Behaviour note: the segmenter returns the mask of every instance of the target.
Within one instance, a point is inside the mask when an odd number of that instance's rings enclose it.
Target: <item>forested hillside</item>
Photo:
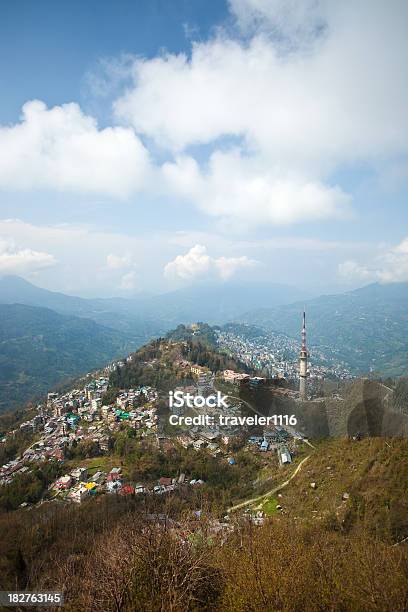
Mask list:
[[[191,374],[190,369],[183,361],[207,367],[213,372],[229,369],[245,372],[249,369],[243,364],[226,354],[221,353],[206,342],[203,343],[200,335],[188,340],[174,340],[171,333],[168,338],[155,340],[144,346],[131,356],[131,360],[122,367],[116,369],[110,376],[108,393],[115,394],[118,389],[130,388],[145,384],[153,386],[162,391],[167,391],[184,382],[191,382]],[[184,326],[180,326],[176,331],[175,337],[189,338],[189,334]],[[207,329],[212,330],[204,325],[204,330],[209,333]]]
[[[14,408],[29,399],[37,397],[47,392],[53,385],[66,379],[105,365],[113,359],[125,355],[137,346],[136,341],[117,331],[103,327],[88,319],[62,315],[45,308],[26,306],[20,304],[8,305],[0,304],[0,411]]]

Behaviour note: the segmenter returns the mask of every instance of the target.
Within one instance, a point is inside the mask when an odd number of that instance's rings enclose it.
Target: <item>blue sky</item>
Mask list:
[[[1,110],[3,123],[18,121],[22,105],[28,100],[34,98],[42,99],[50,106],[73,100],[77,101],[86,108],[89,103],[86,80],[86,75],[98,68],[99,61],[103,58],[112,58],[125,53],[152,58],[164,48],[171,52],[189,52],[189,42],[186,37],[186,28],[194,29],[200,37],[208,37],[214,25],[228,17],[227,5],[216,0],[186,0],[171,2],[163,0],[114,1],[78,0],[57,3],[47,0],[35,3],[28,0],[12,2],[7,0],[0,6],[0,63],[2,90]]]
[[[0,8],[0,274],[18,274],[42,286],[81,295],[131,295],[141,292],[161,292],[203,281],[226,282],[284,282],[318,292],[339,291],[373,282],[408,281],[408,237],[407,210],[408,154],[407,4],[399,0],[342,2],[312,0],[211,0],[42,3],[4,1]]]

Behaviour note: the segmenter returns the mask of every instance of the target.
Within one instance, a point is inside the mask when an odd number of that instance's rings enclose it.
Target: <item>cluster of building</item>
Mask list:
[[[89,476],[87,467],[77,467],[68,474],[60,477],[51,485],[50,490],[54,491],[54,495],[59,497],[76,503],[80,503],[90,496],[100,493],[119,493],[122,495],[140,493],[145,491],[143,486],[134,487],[124,483],[120,467],[113,467],[109,473],[98,471]]]
[[[224,441],[241,433],[238,427],[224,425],[220,427],[218,415],[229,416],[240,416],[242,408],[241,403],[238,399],[228,398],[228,403],[227,407],[211,406],[195,407],[194,412],[195,416],[210,417],[208,424],[201,424],[186,428],[184,433],[178,436],[179,443],[186,448],[193,447],[196,451],[206,447],[214,454],[219,453],[219,446],[216,441],[223,439]],[[197,379],[195,385],[182,386],[176,387],[175,391],[179,391],[186,395],[197,396],[208,396],[216,393],[215,385],[215,375],[209,372],[204,383],[201,375]],[[172,413],[179,415],[185,414],[186,406],[172,408]]]
[[[85,441],[92,442],[94,455],[109,452],[114,434],[125,424],[136,430],[140,436],[154,435],[160,446],[166,439],[158,422],[157,408],[158,394],[156,389],[146,386],[122,390],[112,403],[104,404],[104,398],[109,385],[108,368],[86,379],[83,388],[70,390],[63,393],[48,393],[46,406],[38,405],[38,412],[32,419],[20,424],[20,431],[36,434],[31,444],[19,457],[0,468],[0,484],[11,482],[15,475],[28,470],[31,462],[53,459],[63,462],[69,449]],[[235,332],[218,330],[218,342],[221,348],[227,349],[243,362],[252,368],[265,371],[268,378],[227,370],[222,373],[223,380],[236,386],[246,385],[256,388],[266,384],[269,378],[288,378],[299,380],[299,392],[282,388],[282,393],[296,393],[302,401],[307,399],[307,380],[334,374],[344,378],[350,374],[344,370],[339,371],[333,366],[309,366],[306,344],[306,327],[304,314],[300,353],[296,342],[281,334],[270,334],[249,339]],[[209,417],[208,422],[187,428],[176,438],[182,446],[199,450],[206,447],[214,456],[221,453],[220,443],[228,444],[231,438],[242,434],[242,427],[220,424],[220,417],[239,417],[242,413],[242,401],[229,395],[227,403],[207,405],[194,408],[195,415]],[[79,503],[88,496],[101,492],[128,494],[148,492],[143,486],[124,482],[120,468],[113,468],[110,473],[98,472],[89,478],[86,468],[79,467],[57,480],[52,487],[56,494]],[[262,437],[249,437],[249,444],[257,446],[260,452],[277,451],[280,465],[291,463],[296,436],[283,427],[277,427],[265,432]],[[207,368],[180,358],[175,365],[188,371],[191,384],[174,389],[186,395],[207,397],[216,393],[215,375]],[[195,480],[186,483],[184,474],[176,481],[163,476],[151,493],[159,494],[171,491],[185,484],[195,486],[203,483]],[[109,368],[123,367],[126,362],[117,362]],[[182,405],[176,414],[182,415],[186,407]],[[146,365],[154,366],[155,358]]]
[[[25,463],[25,461],[23,457],[20,456],[15,459],[7,463],[0,467],[0,485],[6,485],[11,483],[14,477],[19,474],[28,473],[32,470]]]
[[[49,394],[47,405],[48,410],[52,415],[52,419],[62,421],[64,430],[68,434],[68,428],[74,430],[82,436],[88,437],[97,442],[101,441],[101,432],[109,433],[118,429],[124,420],[137,429],[141,428],[154,429],[157,421],[156,411],[157,391],[151,387],[143,386],[133,389],[125,390],[120,393],[113,404],[103,405],[103,396],[107,390],[108,380],[103,377],[99,377],[87,384],[84,389],[80,390],[75,389],[63,395]]]
[[[195,405],[194,412],[195,416],[209,417],[208,422],[197,425],[186,427],[183,433],[177,436],[177,440],[183,447],[197,450],[206,449],[215,456],[221,453],[221,444],[227,445],[232,438],[243,435],[243,427],[225,423],[226,419],[221,420],[224,424],[220,425],[220,416],[227,417],[242,417],[242,401],[230,395],[228,395],[227,406],[212,406],[206,405],[201,408]],[[216,393],[216,376],[206,367],[191,363],[186,360],[180,360],[177,365],[189,370],[193,377],[194,384],[176,387],[174,392],[180,392],[184,395],[199,396],[208,396]],[[238,388],[244,385],[253,388],[258,388],[268,383],[268,377],[254,376],[228,369],[223,371],[220,376],[223,381],[233,385]],[[171,407],[172,414],[183,415],[186,411],[186,406]],[[281,388],[282,393],[297,395],[292,391]]]
[[[261,335],[254,337],[247,337],[244,331],[240,333],[231,331],[216,330],[219,347],[230,352],[250,368],[262,371],[270,378],[277,378],[281,377],[290,380],[300,380],[299,358],[302,347],[298,341],[285,335],[273,332],[265,332]],[[348,366],[331,357],[323,348],[313,347],[313,362],[307,361],[307,376],[310,381],[331,378],[343,380],[354,378]]]
[[[283,427],[277,426],[274,428],[269,430],[265,430],[263,436],[250,436],[248,440],[248,445],[258,448],[260,452],[264,453],[271,452],[276,452],[279,462],[281,466],[292,463],[292,457],[296,450],[296,439],[302,439],[302,434],[293,434]]]
[[[257,376],[251,376],[247,374],[243,373],[239,373],[232,370],[224,370],[222,376],[224,381],[237,386],[238,387],[245,385],[247,385],[251,388],[257,388],[267,384],[269,378]]]
[[[113,433],[118,430],[123,422],[127,422],[129,426],[140,431],[141,436],[157,430],[156,404],[158,395],[156,390],[147,386],[122,391],[111,405],[103,405],[103,397],[108,387],[108,378],[97,374],[80,389],[73,389],[64,393],[48,393],[46,405],[37,406],[37,414],[31,419],[21,424],[19,429],[8,432],[1,442],[6,442],[9,436],[14,436],[19,430],[25,433],[34,433],[34,438],[31,443],[15,460],[0,467],[0,484],[9,484],[17,474],[28,471],[30,463],[52,460],[64,461],[70,448],[87,441],[94,445],[94,452],[102,454],[109,452],[113,439]]]
[[[239,373],[232,370],[224,370],[223,374],[223,378],[225,382],[230,382],[228,383],[239,385],[248,382],[250,378],[250,375],[242,373]]]
[[[205,481],[193,479],[191,480],[186,479],[186,475],[183,473],[176,478],[161,476],[156,485],[150,488],[142,484],[134,484],[126,481],[123,475],[121,467],[113,467],[108,473],[101,471],[97,471],[93,475],[89,475],[86,467],[78,467],[69,473],[57,479],[50,487],[50,491],[54,492],[55,497],[76,503],[80,503],[91,496],[105,493],[110,494],[114,493],[124,496],[130,496],[144,494],[152,494],[159,495],[172,492],[183,486],[191,486],[195,487],[203,485]]]
[[[264,370],[270,378],[281,376],[287,378],[292,376],[296,378],[298,374],[297,351],[297,342],[285,335],[265,332],[264,335],[250,338],[246,336],[244,332],[240,333],[231,331],[216,330],[218,343],[221,349],[225,349],[231,352],[233,355],[252,369],[260,370]]]
[[[192,363],[185,359],[179,359],[174,363],[177,367],[182,369],[189,373],[195,384],[190,386],[191,392],[195,391],[197,393],[204,395],[210,393],[213,387],[215,376],[208,367],[207,367]]]

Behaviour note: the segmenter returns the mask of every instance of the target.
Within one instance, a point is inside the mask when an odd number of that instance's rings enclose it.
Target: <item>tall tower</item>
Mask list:
[[[303,313],[303,325],[301,335],[302,341],[300,353],[299,358],[299,384],[300,400],[307,400],[307,378],[308,374],[307,369],[308,353],[306,345],[306,333],[305,314],[305,310]]]

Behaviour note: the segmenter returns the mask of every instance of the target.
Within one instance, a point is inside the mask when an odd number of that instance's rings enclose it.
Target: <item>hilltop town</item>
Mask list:
[[[30,412],[30,418],[18,423],[18,427],[4,432],[0,440],[0,450],[6,459],[0,469],[0,502],[11,508],[49,502],[80,503],[96,495],[117,493],[123,496],[170,493],[180,488],[206,486],[205,470],[186,470],[184,466],[204,455],[212,460],[214,469],[237,466],[237,448],[244,452],[255,477],[260,465],[272,473],[304,456],[309,431],[314,435],[344,435],[354,402],[349,392],[345,400],[339,393],[338,385],[353,380],[351,374],[340,366],[336,368],[310,364],[304,327],[302,350],[306,362],[303,375],[307,382],[303,389],[294,355],[297,346],[284,338],[271,344],[263,337],[248,340],[243,333],[196,324],[188,327],[180,326],[166,338],[153,341],[128,357],[78,379],[72,388],[49,392],[46,399]],[[393,409],[392,390],[381,384],[369,392],[379,410]],[[335,383],[326,397],[319,396],[316,383],[329,374]],[[169,405],[169,395],[200,399],[200,403]],[[272,423],[259,427],[253,415],[268,415],[272,409],[277,411]],[[152,460],[155,467],[135,468],[133,457],[144,457],[148,467]],[[402,432],[407,425],[393,415],[394,431]],[[224,396],[220,406],[201,398]],[[170,415],[183,417],[176,426]],[[178,458],[172,462],[162,459],[173,455]],[[232,497],[242,495],[238,488]]]
[[[192,326],[191,333],[194,343],[175,340],[171,337],[154,343],[129,356],[79,380],[73,388],[59,392],[49,391],[45,402],[38,404],[30,419],[19,423],[18,427],[4,433],[0,443],[5,452],[18,441],[20,450],[0,467],[0,485],[4,493],[23,477],[29,479],[39,465],[53,466],[43,490],[37,496],[23,495],[22,508],[32,503],[57,502],[81,502],[97,494],[116,493],[128,495],[169,493],[182,486],[202,486],[206,481],[170,466],[170,473],[162,472],[155,479],[149,472],[137,481],[133,478],[126,457],[119,457],[118,448],[123,437],[145,448],[148,455],[179,448],[189,453],[204,451],[220,463],[231,466],[237,463],[231,448],[237,445],[262,456],[264,465],[276,466],[290,464],[294,455],[298,454],[303,435],[294,428],[277,423],[251,434],[250,428],[237,426],[236,421],[248,408],[248,402],[240,398],[241,390],[255,391],[268,386],[268,379],[242,370],[246,367],[196,341],[201,332],[199,326]],[[207,397],[223,391],[228,399],[226,405],[194,409],[194,415],[207,414],[214,418],[214,424],[173,427],[169,425],[168,391],[170,387],[181,395],[196,397]],[[214,371],[214,363],[234,365],[238,371],[228,368]],[[190,414],[187,408],[173,408],[174,415]],[[139,384],[127,387],[121,382],[136,379]],[[277,389],[296,398],[296,391]],[[216,416],[225,418],[222,426]],[[196,356],[200,364],[193,361]]]

